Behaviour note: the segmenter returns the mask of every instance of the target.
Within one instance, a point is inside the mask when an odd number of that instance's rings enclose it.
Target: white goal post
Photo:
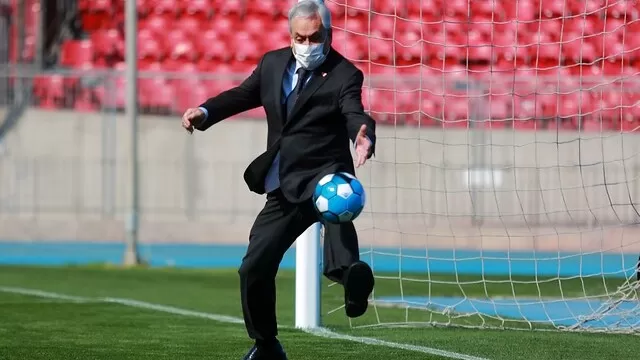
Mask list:
[[[320,287],[321,268],[320,243],[321,227],[321,223],[313,223],[296,241],[295,300],[295,327],[303,329],[311,329],[320,327],[321,314]]]
[[[356,174],[366,187],[368,203],[356,222],[363,260],[371,264],[376,277],[376,289],[370,301],[372,315],[350,321],[352,326],[438,325],[480,328],[547,329],[640,334],[640,80],[640,14],[640,3],[631,1],[533,0],[500,1],[382,0],[326,0],[333,13],[334,47],[366,73],[362,101],[378,123],[377,156]],[[313,328],[321,325],[320,307],[321,277],[320,224],[315,224],[296,241],[296,328]]]

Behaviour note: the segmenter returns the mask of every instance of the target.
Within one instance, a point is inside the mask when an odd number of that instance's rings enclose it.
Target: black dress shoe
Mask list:
[[[254,345],[251,349],[245,356],[242,360],[287,360],[287,356],[281,344],[277,341],[269,345]]]
[[[345,292],[345,310],[347,316],[353,318],[361,316],[366,312],[368,305],[368,298],[373,290],[375,282],[372,271],[368,264],[359,261],[352,264],[345,272],[343,281]]]

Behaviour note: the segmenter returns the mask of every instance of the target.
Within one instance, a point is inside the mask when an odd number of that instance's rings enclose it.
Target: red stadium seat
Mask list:
[[[244,19],[242,28],[245,31],[256,36],[263,34],[268,30],[270,21],[267,21],[260,17],[253,14],[248,14]],[[270,35],[274,33],[272,30]]]
[[[214,29],[210,29],[204,31],[197,36],[192,39],[194,44],[196,48],[199,53],[203,54],[210,48],[215,47],[215,45],[220,43],[224,41],[219,33]]]
[[[61,47],[61,55],[60,64],[64,66],[73,67],[79,67],[86,64],[91,64],[93,61],[94,52],[91,40],[71,40],[63,43]]]
[[[105,57],[118,56],[123,57],[124,53],[124,49],[123,46],[124,40],[117,29],[104,29],[92,32],[90,36],[94,47],[95,55],[98,57]]]
[[[349,18],[358,18],[356,17],[366,18],[369,16],[369,12],[371,9],[371,0],[336,0],[337,4],[346,8],[344,10]]]
[[[144,64],[148,64],[164,60],[165,56],[165,53],[159,41],[152,38],[147,38],[144,40],[138,41],[138,61],[141,67],[146,65]]]
[[[261,44],[250,33],[242,31],[234,34],[234,38],[230,40],[234,44],[233,51],[233,55],[236,61],[243,62],[247,61],[252,62],[258,59],[262,54]]]
[[[139,102],[141,106],[154,109],[173,109],[175,106],[175,101],[173,89],[164,78],[153,77],[141,82],[139,88]]]
[[[408,65],[419,64],[423,62],[423,59],[426,59],[427,55],[425,52],[425,44],[417,34],[413,33],[407,33],[397,38],[396,41],[395,48],[398,65]]]
[[[367,47],[367,38],[349,33],[344,31],[338,31],[333,33],[333,47],[350,60],[362,60],[368,58],[368,55],[366,51]]]
[[[171,22],[184,10],[183,3],[178,0],[154,0],[153,3],[152,9],[149,16],[160,17],[164,18]]]
[[[560,18],[565,17],[570,15],[570,6],[568,0],[539,0],[539,8],[541,11],[540,17],[553,18]]]
[[[506,15],[502,3],[497,1],[470,1],[469,4],[472,16],[473,17],[479,17],[489,19],[493,18],[496,22],[505,20]]]
[[[636,2],[632,1],[619,0],[617,1],[610,1],[609,3],[610,5],[605,9],[607,18],[621,19],[625,18],[630,19],[638,19],[638,6]]]
[[[396,17],[392,16],[380,15],[376,15],[371,22],[371,27],[370,34],[372,37],[383,38],[393,38],[395,32],[396,24]],[[398,33],[399,36],[402,33]]]
[[[373,2],[373,11],[378,14],[383,14],[403,16],[405,14],[406,4],[406,0],[377,0]]]
[[[159,36],[166,32],[167,30],[172,28],[173,22],[163,17],[153,16],[149,16],[140,22],[139,29],[142,30],[146,30],[150,31],[154,34]]]
[[[598,59],[595,46],[584,37],[577,33],[573,32],[563,34],[561,54],[565,61],[565,64],[582,64],[591,63]]]
[[[181,17],[183,20],[185,17],[194,19],[200,22],[204,22],[209,21],[213,13],[213,8],[212,4],[210,0],[184,0],[184,16]]]
[[[39,102],[39,106],[45,109],[55,109],[63,107],[66,96],[64,84],[64,77],[61,75],[49,75],[47,76],[41,76],[34,79],[34,93]]]
[[[393,99],[394,94],[394,90],[389,89],[369,88],[363,88],[362,94],[364,109],[370,111],[375,119],[383,123],[395,123],[395,113],[396,111]]]
[[[279,9],[276,5],[276,1],[254,0],[247,0],[246,3],[247,15],[250,17],[260,18],[266,20],[272,20],[280,13]]]
[[[182,17],[174,23],[175,29],[182,31],[187,37],[194,38],[200,35],[202,31],[202,21],[194,17]]]
[[[457,95],[445,95],[442,99],[442,112],[441,116],[442,126],[445,128],[468,128],[469,124],[469,108],[467,96]]]
[[[112,109],[124,109],[126,101],[126,82],[124,74],[124,70],[126,69],[126,63],[120,62],[115,64],[113,68],[116,72],[109,76],[105,77],[105,82],[103,83],[94,90],[94,93],[98,102],[103,108]]]
[[[466,0],[447,0],[442,3],[442,11],[445,16],[457,18],[468,18],[470,3]]]
[[[409,16],[422,15],[425,19],[434,18],[440,14],[440,10],[442,6],[442,0],[427,0],[415,1],[407,0],[406,4]]]
[[[82,26],[84,29],[90,32],[100,28],[108,27],[113,19],[114,11],[111,0],[81,0],[79,4],[79,9]]]
[[[237,21],[241,19],[245,12],[244,1],[242,0],[213,0],[214,21],[217,21],[221,18],[226,18],[231,19]]]
[[[186,39],[182,39],[175,42],[173,47],[169,48],[171,49],[168,58],[165,62],[166,69],[172,71],[176,71],[180,68],[182,68],[182,64],[189,63],[195,63],[198,58],[198,54],[196,49],[192,42]]]
[[[603,5],[602,0],[570,0],[568,6],[571,14],[577,18],[581,18],[585,15],[590,16],[600,16],[603,11]]]
[[[537,18],[539,13],[537,4],[532,0],[520,0],[516,1],[508,1],[503,4],[503,8],[507,19],[517,20],[524,23],[531,21]]]
[[[466,57],[466,51],[464,47],[465,45],[461,39],[448,35],[445,33],[437,33],[425,38],[426,43],[424,48],[426,56],[430,59],[429,61],[433,66],[442,67],[442,64],[450,64],[459,63],[461,59]]]
[[[242,22],[235,20],[231,17],[227,17],[217,16],[212,21],[211,25],[207,27],[206,25],[202,28],[205,30],[215,30],[222,38],[226,38],[230,36],[241,27]]]
[[[396,38],[404,36],[415,35],[417,38],[422,39],[424,33],[429,33],[428,28],[429,24],[434,24],[433,20],[431,23],[424,21],[425,19],[417,15],[410,16],[407,18],[394,18],[395,34]]]
[[[369,51],[370,61],[379,64],[385,64],[390,65],[394,64],[395,57],[394,48],[394,44],[393,40],[389,39],[382,39],[370,38],[368,43],[369,47]]]

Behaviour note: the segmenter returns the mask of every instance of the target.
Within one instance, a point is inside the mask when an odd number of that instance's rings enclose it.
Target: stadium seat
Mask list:
[[[378,64],[382,64],[393,65],[395,61],[394,42],[390,39],[384,39],[370,38],[368,42],[369,52],[369,59],[373,62]]]
[[[459,63],[461,59],[466,57],[466,52],[463,41],[457,37],[448,35],[447,33],[442,32],[434,34],[429,34],[429,36],[425,36],[425,46],[424,48],[426,57],[428,57],[430,64],[440,68],[442,63]]]
[[[85,30],[90,32],[97,29],[105,27],[109,27],[113,19],[114,12],[114,8],[111,0],[80,0],[78,7],[82,24],[82,26]]]
[[[202,23],[209,21],[213,13],[213,9],[212,4],[210,0],[184,0],[184,14],[180,19],[190,18]]]
[[[570,15],[570,11],[569,0],[539,0],[539,8],[541,12],[540,17],[553,18],[557,19],[568,16]]]
[[[597,54],[596,49],[593,44],[589,42],[581,35],[575,32],[569,32],[562,35],[563,38],[561,44],[561,55],[566,65],[577,64],[585,64],[592,63],[600,57]]]
[[[182,87],[178,86],[174,87],[174,92],[176,96],[175,102],[174,104],[175,108],[175,112],[182,112],[188,108],[193,107],[193,104],[200,104],[204,102],[208,99],[210,95],[207,90],[204,86],[199,85],[197,86],[190,86]]]
[[[366,52],[367,47],[366,46],[367,38],[344,31],[336,31],[333,35],[333,42],[332,46],[340,52],[346,57],[351,60],[362,60],[368,58],[368,54]]]
[[[372,19],[370,33],[372,37],[381,38],[385,38],[392,39],[394,36],[396,25],[396,19],[394,16],[380,15],[375,15]],[[401,35],[403,33],[399,33],[395,36]]]
[[[603,10],[603,5],[602,0],[572,0],[568,2],[568,7],[572,15],[577,18],[581,18],[586,15],[589,16],[596,16],[601,17]]]
[[[86,64],[90,64],[93,62],[94,50],[91,40],[71,40],[63,43],[61,47],[60,63],[62,66],[73,67],[79,67]]]
[[[413,1],[409,0],[405,2],[407,7],[409,17],[414,16],[422,15],[425,20],[435,18],[441,14],[440,12],[442,5],[443,0],[429,0]]]
[[[150,16],[140,21],[139,30],[146,30],[150,31],[155,35],[160,36],[164,33],[169,29],[173,28],[173,22],[163,17],[154,16]]]
[[[121,36],[120,32],[116,29],[102,29],[91,33],[90,37],[93,44],[95,54],[98,58],[102,57],[105,58],[115,56],[123,58],[124,52],[124,40]]]
[[[64,81],[64,77],[61,75],[47,75],[45,76],[39,76],[34,79],[34,85],[33,90],[40,107],[46,109],[55,109],[63,107],[66,96]]]
[[[529,56],[530,62],[532,66],[538,69],[543,69],[554,68],[562,65],[562,58],[560,57],[561,51],[561,47],[559,43],[542,43],[537,45],[529,47]]]
[[[475,19],[479,18],[490,19],[494,20],[488,23],[496,22],[500,22],[505,20],[506,16],[502,3],[497,1],[470,1],[469,5],[471,13],[471,17]],[[478,23],[475,20],[474,23]]]
[[[417,34],[413,33],[407,33],[403,35],[398,34],[399,38],[397,37],[394,45],[397,59],[397,64],[401,66],[419,64],[423,62],[423,59],[427,59],[427,54],[424,53],[425,44]]]
[[[214,12],[213,21],[217,21],[224,18],[234,21],[240,21],[245,13],[244,0],[212,0],[212,7]]]
[[[195,17],[182,17],[173,23],[174,28],[184,33],[186,37],[193,38],[199,36],[202,30],[203,25],[202,21]]]
[[[396,110],[393,98],[394,94],[394,89],[370,88],[365,88],[362,92],[363,103],[365,110],[370,111],[377,121],[384,123],[395,123],[395,116]]]
[[[517,1],[508,1],[503,4],[503,8],[505,15],[506,19],[515,20],[519,22],[526,23],[536,19],[538,17],[539,9],[533,0],[519,0]]]
[[[170,22],[174,20],[184,9],[182,1],[178,0],[153,0],[153,5],[149,15],[151,17],[160,17],[166,19]]]
[[[377,0],[372,3],[372,10],[377,14],[396,15],[404,17],[406,13],[406,0]]]
[[[137,48],[138,52],[138,60],[142,65],[160,61],[164,60],[166,56],[166,51],[162,46],[160,41],[156,39],[152,33],[145,31],[140,31],[138,34]]]
[[[608,18],[621,19],[633,19],[637,20],[639,18],[637,1],[630,1],[620,0],[618,1],[611,1],[609,6],[604,10],[607,13],[605,14]]]
[[[240,31],[235,33],[230,41],[234,45],[231,51],[235,60],[239,62],[243,62],[247,61],[252,62],[258,59],[261,54],[263,53],[262,49],[263,45],[256,40],[256,38],[249,33],[244,31]]]
[[[167,71],[176,71],[179,69],[184,68],[183,64],[194,63],[198,60],[198,54],[195,47],[192,42],[187,39],[183,39],[174,41],[174,46],[170,47],[170,52],[168,58],[164,61],[163,65]]]
[[[344,10],[341,10],[349,19],[354,18],[367,18],[369,15],[371,0],[335,0],[335,7],[340,7]]]
[[[281,9],[278,3],[282,4],[284,2],[280,1],[268,0],[269,1],[261,0],[246,0],[247,15],[254,18],[258,18],[262,20],[268,21],[272,21],[275,17],[281,14]]]

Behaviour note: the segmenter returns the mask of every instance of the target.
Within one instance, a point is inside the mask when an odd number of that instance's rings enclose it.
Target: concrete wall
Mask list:
[[[640,140],[637,135],[563,132],[481,131],[380,127],[376,158],[357,173],[368,189],[367,211],[356,221],[363,246],[442,247],[497,249],[584,250],[640,251],[640,238],[634,224],[639,220],[640,184],[638,180]],[[0,152],[0,239],[65,239],[122,241],[131,191],[129,154],[131,141],[130,125],[122,115],[29,110],[15,131],[5,141],[5,150]],[[265,199],[248,191],[242,179],[243,170],[266,146],[266,125],[264,121],[228,120],[204,132],[190,136],[181,129],[179,118],[141,117],[140,137],[142,222],[141,239],[148,242],[246,242],[249,227]]]

